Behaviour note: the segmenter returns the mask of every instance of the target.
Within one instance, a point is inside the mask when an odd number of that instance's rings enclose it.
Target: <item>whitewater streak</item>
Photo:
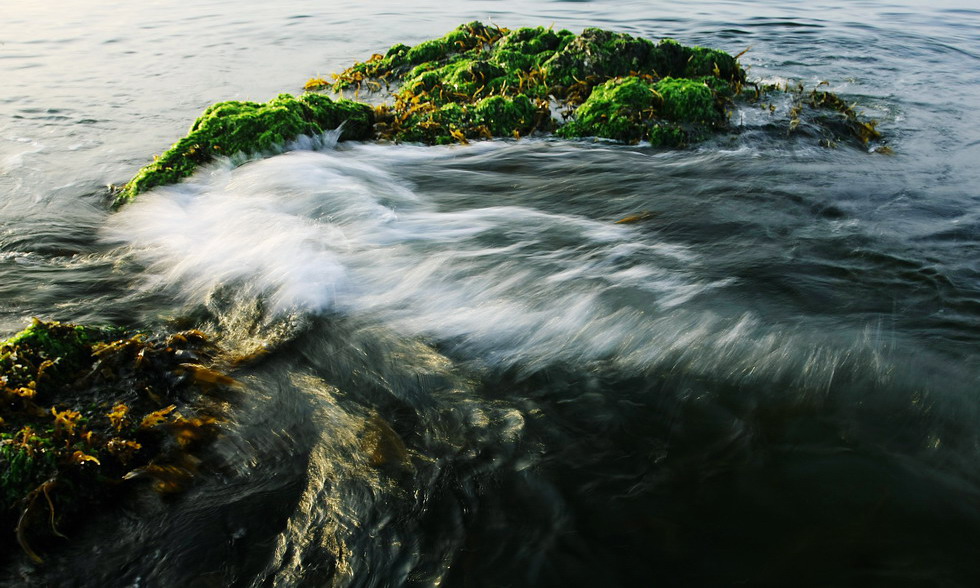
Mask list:
[[[736,282],[736,278],[698,273],[700,254],[685,244],[671,243],[652,230],[569,214],[548,213],[525,206],[454,207],[437,202],[386,170],[401,164],[424,165],[427,159],[456,156],[454,149],[361,145],[338,150],[328,141],[238,166],[225,162],[205,170],[183,183],[150,191],[112,217],[104,229],[103,238],[147,267],[146,289],[170,288],[192,304],[203,304],[218,288],[244,298],[262,299],[273,313],[332,313],[380,323],[406,336],[429,339],[493,365],[531,369],[560,362],[610,362],[635,373],[667,364],[694,373],[725,371],[728,377],[786,378],[807,389],[826,389],[844,360],[860,348],[864,367],[879,363],[881,346],[873,329],[843,335],[847,344],[765,322],[743,309],[728,316],[691,301]],[[466,152],[515,149],[514,144],[486,143]]]

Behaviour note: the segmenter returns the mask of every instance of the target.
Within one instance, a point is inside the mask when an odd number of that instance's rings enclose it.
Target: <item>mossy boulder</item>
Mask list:
[[[529,133],[539,127],[538,119],[543,116],[527,96],[523,94],[519,94],[510,99],[502,96],[495,96],[484,99],[475,104],[473,108],[475,123],[487,128],[492,136],[498,137],[516,134],[522,135]]]
[[[594,136],[630,143],[646,140],[657,146],[680,146],[700,139],[715,125],[723,124],[726,119],[721,96],[701,80],[668,77],[654,83],[637,77],[625,77],[610,80],[592,90],[589,98],[575,111],[575,118],[557,131],[559,135],[567,137]]]
[[[616,77],[637,76],[657,79],[665,77],[688,78],[711,76],[730,84],[744,83],[745,74],[732,56],[718,50],[684,46],[670,39],[664,40],[657,44],[645,39],[596,28],[589,28],[565,45],[543,64],[549,84],[559,93],[582,84],[592,86]]]
[[[655,83],[652,88],[661,101],[660,115],[667,120],[684,123],[699,124],[721,124],[727,119],[723,108],[724,98],[710,86],[701,79],[674,78],[666,77]]]
[[[341,90],[358,86],[369,80],[377,80],[386,81],[390,78],[401,77],[410,70],[421,64],[443,62],[461,54],[474,52],[485,46],[493,45],[501,38],[506,30],[475,21],[459,26],[442,37],[421,43],[413,47],[402,44],[396,44],[383,54],[375,54],[369,59],[363,62],[356,63],[337,76],[332,89]]]
[[[117,203],[122,203],[155,186],[173,183],[191,174],[199,165],[219,156],[233,156],[240,153],[251,154],[272,150],[303,134],[317,134],[343,126],[341,137],[345,139],[361,140],[373,137],[374,110],[370,106],[347,100],[333,100],[321,94],[308,93],[296,98],[285,93],[266,103],[231,101],[218,103],[208,108],[192,125],[188,134],[149,165],[143,168],[124,188],[117,198]]]
[[[662,99],[653,89],[652,84],[635,77],[627,77],[610,80],[595,88],[587,99],[576,111],[576,118],[558,130],[558,134],[565,137],[594,136],[634,143],[646,137],[645,121],[652,120],[663,105]]]
[[[655,42],[623,33],[588,27],[580,34],[543,27],[508,29],[471,21],[442,36],[413,46],[398,44],[333,76],[333,82],[318,77],[307,82],[306,90],[382,94],[386,101],[378,107],[310,92],[297,98],[284,94],[267,103],[223,102],[206,109],[185,137],[136,175],[117,195],[117,205],[150,188],[178,181],[212,158],[275,151],[297,135],[318,133],[344,125],[341,139],[413,142],[437,145],[480,139],[523,137],[530,134],[554,132],[565,138],[599,137],[631,143],[645,140],[658,147],[684,147],[728,128],[728,114],[738,98],[751,103],[743,94],[743,86],[753,85],[755,100],[777,89],[749,83],[736,57],[717,49],[685,46],[670,38]],[[816,118],[816,124],[844,129],[865,143],[880,137],[873,125],[860,120],[851,108],[831,92],[815,92],[791,111],[790,133],[799,127],[798,113],[804,106],[829,113],[831,117]]]
[[[573,39],[551,57],[543,64],[550,85],[560,89],[592,80],[599,82],[642,71],[655,45],[650,41],[625,34],[594,28],[586,28],[582,34]]]
[[[476,138],[513,137],[555,130],[566,138],[596,136],[631,142],[651,138],[654,145],[676,146],[699,140],[711,129],[725,126],[725,104],[737,94],[745,75],[734,58],[724,52],[696,47],[686,47],[669,39],[656,44],[648,40],[596,28],[586,29],[581,35],[540,27],[509,30],[471,22],[434,41],[421,44],[424,50],[399,45],[341,73],[334,89],[361,88],[375,78],[393,86],[394,101],[376,125],[378,139],[442,144]],[[563,107],[570,120],[564,125],[551,114]]]
[[[417,142],[435,145],[444,145],[459,142],[463,143],[475,139],[487,139],[506,136],[519,137],[541,127],[540,120],[548,118],[549,112],[540,110],[526,95],[518,95],[511,98],[497,95],[489,97],[467,105],[452,102],[438,106],[432,102],[412,112],[406,117],[398,119],[389,113],[388,118],[395,126],[395,130],[389,134],[389,138],[401,142]]]
[[[21,389],[29,387],[43,396],[48,389],[63,385],[65,379],[91,360],[91,348],[93,344],[99,343],[121,334],[119,329],[86,327],[34,320],[31,326],[0,344],[0,384],[9,389]]]

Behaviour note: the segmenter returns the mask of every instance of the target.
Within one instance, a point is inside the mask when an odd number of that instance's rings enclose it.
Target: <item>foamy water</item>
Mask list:
[[[360,162],[356,150],[294,151],[234,168],[216,166],[179,185],[155,189],[111,218],[104,232],[106,241],[125,243],[125,250],[148,267],[146,287],[175,286],[190,303],[205,301],[218,288],[234,290],[244,296],[267,297],[274,312],[336,313],[373,317],[406,334],[454,342],[507,362],[529,355],[556,361],[643,354],[662,329],[654,324],[662,314],[713,288],[724,287],[731,279],[706,280],[687,268],[698,266],[698,255],[687,247],[643,235],[628,226],[571,215],[556,215],[521,206],[500,206],[447,210],[379,166]],[[389,148],[385,155],[393,160],[403,157],[398,148]]]

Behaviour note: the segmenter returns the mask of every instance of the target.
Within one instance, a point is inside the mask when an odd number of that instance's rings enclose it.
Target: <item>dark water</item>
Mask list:
[[[49,585],[628,586],[980,586],[980,328],[980,94],[980,12],[966,3],[856,2],[791,5],[761,2],[628,3],[594,2],[423,4],[404,7],[216,2],[7,7],[0,26],[0,218],[0,327],[12,334],[32,316],[153,328],[195,325],[218,334],[234,353],[272,352],[235,375],[247,385],[196,486],[172,501],[140,493],[111,516],[97,516],[36,569],[15,554],[5,557],[0,583]],[[750,107],[735,113],[736,131],[684,152],[538,139],[441,148],[340,144],[326,136],[236,169],[221,162],[184,184],[150,193],[118,213],[109,213],[102,185],[122,182],[182,134],[204,106],[222,99],[266,99],[399,42],[416,43],[476,18],[506,26],[601,27],[739,52],[753,79],[828,85],[880,123],[893,157],[848,146],[826,150]],[[615,220],[644,212],[643,222],[615,225]]]

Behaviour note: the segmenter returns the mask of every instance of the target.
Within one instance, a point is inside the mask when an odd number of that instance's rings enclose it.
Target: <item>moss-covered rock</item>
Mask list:
[[[386,114],[388,128],[379,127],[379,132],[396,141],[403,142],[418,142],[435,145],[444,145],[458,142],[465,143],[473,139],[488,139],[496,137],[518,137],[542,127],[541,121],[547,119],[550,115],[547,110],[540,110],[525,94],[512,97],[490,96],[467,106],[452,102],[440,105],[435,102],[427,102],[406,115]]]
[[[573,39],[546,61],[543,66],[547,73],[547,79],[552,87],[563,88],[575,86],[577,83],[593,81],[599,83],[609,79],[643,71],[651,53],[655,45],[648,40],[597,28],[586,28],[582,34]]]
[[[425,50],[397,46],[341,73],[334,88],[362,87],[373,79],[395,85],[394,101],[376,127],[378,139],[440,144],[477,138],[510,137],[555,130],[563,137],[597,136],[632,142],[653,137],[656,145],[677,146],[702,138],[708,129],[723,126],[725,116],[724,104],[737,94],[745,75],[734,58],[724,52],[696,47],[685,47],[669,39],[658,43],[592,27],[580,35],[542,27],[507,30],[471,22],[434,41],[418,45]],[[563,106],[572,119],[564,126],[550,114]],[[630,92],[636,88],[646,103],[635,105]]]
[[[586,28],[579,36],[566,30],[537,27],[512,30],[471,21],[438,38],[411,46],[398,44],[333,76],[332,82],[319,78],[311,79],[304,88],[318,91],[383,93],[390,101],[376,107],[344,99],[335,100],[309,93],[297,98],[285,94],[267,103],[223,102],[208,108],[192,127],[190,133],[133,178],[116,198],[119,204],[154,186],[175,182],[191,174],[197,166],[220,155],[250,154],[274,150],[300,134],[319,133],[345,124],[341,139],[378,140],[440,144],[501,137],[509,138],[554,131],[566,138],[599,137],[632,143],[647,139],[653,146],[674,147],[689,145],[727,128],[729,111],[748,83],[736,57],[715,49],[685,46],[669,38],[658,42],[598,28]],[[872,123],[864,123],[838,96],[828,92],[815,92],[798,100],[798,106],[828,113],[826,124],[844,129],[865,142],[879,137]],[[755,99],[775,88],[755,86]],[[798,109],[789,113],[795,121]],[[799,125],[790,121],[791,132]]]
[[[654,90],[652,84],[636,77],[629,77],[610,80],[595,88],[587,100],[576,110],[576,118],[559,129],[557,134],[566,137],[593,136],[607,138],[630,143],[634,143],[646,137],[646,121],[652,121],[663,106],[663,100]]]
[[[176,182],[189,175],[201,164],[219,156],[232,156],[240,153],[249,154],[272,150],[302,134],[318,134],[344,125],[341,137],[345,139],[361,140],[373,137],[374,110],[369,106],[347,100],[334,100],[319,94],[309,93],[297,98],[285,93],[266,103],[231,101],[218,103],[208,108],[192,125],[188,134],[149,165],[143,168],[124,188],[116,202],[121,203],[152,187]]]
[[[543,64],[549,84],[559,93],[578,88],[582,83],[590,87],[618,77],[637,76],[658,79],[666,77],[683,78],[694,78],[710,75],[728,84],[744,83],[745,75],[733,57],[721,51],[696,47],[687,47],[668,39],[656,44],[648,40],[596,28],[589,28],[565,45]]]
[[[657,146],[679,146],[698,140],[707,134],[712,126],[724,123],[726,116],[723,109],[723,98],[700,79],[665,78],[654,83],[637,77],[625,77],[610,80],[592,90],[589,98],[575,111],[575,118],[557,131],[559,135],[567,137],[595,136],[630,143],[646,140]]]
[[[334,90],[342,90],[360,86],[368,80],[387,80],[393,77],[401,77],[412,68],[426,63],[443,62],[466,53],[473,54],[485,47],[494,45],[507,30],[475,21],[460,26],[440,38],[424,42],[412,47],[402,44],[393,45],[385,54],[374,54],[369,60],[357,63],[335,76]]]
[[[726,117],[723,107],[723,98],[707,84],[700,79],[675,78],[667,77],[653,85],[653,90],[659,97],[662,104],[660,112],[663,118],[677,122],[697,124],[719,124],[724,122]]]
[[[485,126],[493,136],[498,137],[516,134],[522,135],[527,134],[539,127],[539,119],[543,116],[527,96],[523,94],[519,94],[510,99],[500,96],[495,96],[484,99],[475,104],[473,108],[475,124]]]
[[[37,394],[44,395],[49,388],[56,388],[64,384],[65,379],[91,360],[91,346],[122,334],[118,329],[85,327],[35,320],[31,326],[0,344],[0,384],[9,389],[21,389],[29,387]]]

